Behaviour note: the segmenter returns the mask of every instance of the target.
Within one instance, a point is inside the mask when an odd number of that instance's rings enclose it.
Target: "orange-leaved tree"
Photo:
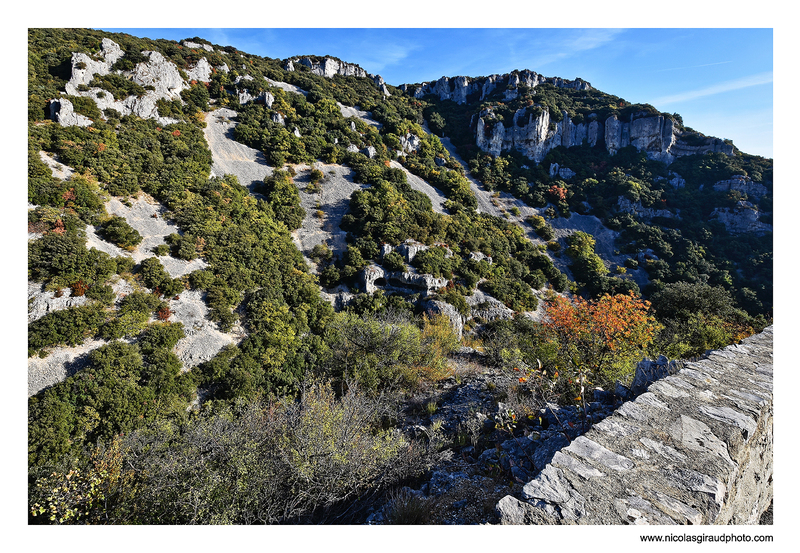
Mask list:
[[[577,368],[581,374],[591,375],[593,383],[602,386],[613,384],[615,380],[625,381],[634,372],[636,364],[646,352],[661,326],[651,313],[649,302],[630,294],[605,295],[595,300],[586,300],[579,297],[571,300],[559,295],[549,301],[546,308],[547,318],[544,324],[547,334],[557,348],[558,365],[563,369]]]

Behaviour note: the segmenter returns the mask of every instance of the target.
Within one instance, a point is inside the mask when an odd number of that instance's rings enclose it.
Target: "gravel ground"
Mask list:
[[[294,85],[288,83],[276,81],[266,78],[265,79],[270,85],[281,89],[288,92],[292,92],[300,94],[307,96],[308,92]]]
[[[143,236],[143,240],[132,252],[127,252],[115,246],[104,241],[95,235],[92,244],[86,247],[94,246],[114,256],[127,255],[131,257],[138,263],[149,257],[153,257],[153,249],[159,245],[166,244],[165,240],[168,235],[179,232],[178,226],[163,219],[163,214],[166,210],[161,204],[146,194],[141,193],[128,207],[117,198],[112,198],[106,205],[106,210],[111,214],[124,217],[130,226],[137,230]],[[162,256],[158,258],[173,279],[209,266],[202,259],[198,258],[192,261],[188,261],[168,256]]]
[[[272,168],[268,165],[262,152],[239,143],[234,140],[234,132],[236,112],[227,108],[220,108],[206,114],[205,121],[207,125],[204,131],[205,137],[212,153],[212,176],[235,175],[241,184],[252,191],[253,187],[263,182],[264,178],[272,174]]]
[[[335,253],[342,253],[346,248],[346,234],[339,226],[343,217],[349,209],[349,198],[355,190],[367,189],[368,185],[354,183],[352,179],[352,170],[345,166],[333,164],[315,163],[314,168],[318,169],[325,175],[319,183],[319,192],[308,193],[304,190],[310,181],[309,175],[312,168],[308,166],[296,166],[297,174],[294,181],[300,189],[301,204],[307,213],[301,227],[292,233],[293,239],[298,248],[306,257],[306,261],[312,271],[316,270],[315,264],[308,258],[313,247],[323,242]]]
[[[368,124],[380,129],[382,125],[371,117],[371,112],[361,110],[356,107],[349,107],[337,102],[337,104],[342,114],[345,118],[350,117],[354,117],[359,119]]]
[[[42,283],[28,281],[28,323],[35,321],[52,311],[57,311],[84,304],[87,300],[86,296],[71,297],[71,289],[67,288],[63,290],[61,297],[55,297],[55,291],[45,291]]]
[[[60,179],[65,180],[71,177],[74,173],[73,169],[59,162],[53,157],[40,150],[39,154],[41,159],[51,170],[54,176]]]
[[[163,218],[164,208],[150,196],[142,193],[127,206],[118,198],[113,198],[105,204],[108,213],[122,217],[143,236],[143,240],[133,251],[126,251],[102,239],[92,225],[86,228],[87,248],[95,248],[115,257],[125,256],[133,258],[137,263],[153,255],[152,250],[155,246],[166,243],[165,239],[169,234],[178,233],[178,227]],[[170,307],[175,313],[170,319],[175,322],[182,322],[187,330],[187,336],[177,344],[175,351],[183,363],[186,370],[212,357],[224,346],[240,340],[243,333],[240,327],[231,334],[220,333],[215,324],[204,319],[201,324],[193,314],[202,313],[203,319],[208,310],[203,298],[188,290],[179,300],[169,300]],[[89,351],[108,343],[104,340],[90,339],[78,346],[49,348],[46,358],[33,357],[28,359],[28,389],[29,397],[77,372],[87,363]],[[28,319],[29,323],[52,311],[64,309],[85,303],[86,297],[72,297],[70,288],[64,289],[63,296],[56,298],[54,292],[45,291],[42,283],[28,282]],[[208,266],[202,259],[187,261],[162,255],[159,260],[173,279]],[[45,155],[41,158],[48,164],[56,177],[65,178],[74,173],[71,169],[58,163]],[[119,278],[112,286],[116,295],[116,302],[138,287]],[[37,239],[36,234],[28,239]]]
[[[443,204],[447,199],[443,193],[419,177],[411,173],[403,166],[398,162],[393,160],[390,167],[400,169],[405,172],[407,180],[412,189],[419,191],[427,195],[431,199],[433,211],[440,213],[446,213]]]
[[[179,300],[169,300],[170,308],[173,313],[168,321],[175,322],[181,322],[184,326],[185,337],[177,342],[174,352],[183,364],[183,370],[186,371],[214,357],[221,349],[227,345],[238,343],[244,336],[244,330],[240,325],[236,325],[231,333],[224,333],[219,331],[215,323],[209,321],[207,317],[209,310],[205,300],[205,293],[197,290],[187,291],[179,295]]]
[[[28,359],[28,398],[40,391],[61,381],[84,367],[88,361],[88,354],[95,349],[107,343],[105,340],[91,339],[78,346],[55,348],[46,358],[32,357]]]

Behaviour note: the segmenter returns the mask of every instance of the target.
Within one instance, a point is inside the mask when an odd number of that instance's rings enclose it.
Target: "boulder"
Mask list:
[[[49,105],[51,118],[62,126],[76,126],[87,127],[91,125],[93,121],[89,118],[80,114],[75,113],[72,103],[65,98],[51,100]]]
[[[411,133],[407,133],[399,138],[399,142],[404,153],[412,153],[418,151],[422,143],[421,139],[417,136]]]
[[[437,300],[432,300],[426,303],[426,311],[431,314],[441,314],[445,315],[449,318],[452,327],[460,340],[463,334],[464,321],[462,316],[454,306],[445,302]]]

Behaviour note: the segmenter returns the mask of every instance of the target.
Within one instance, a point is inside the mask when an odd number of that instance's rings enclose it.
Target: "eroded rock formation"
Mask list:
[[[180,93],[191,86],[182,76],[177,66],[158,52],[150,51],[143,52],[149,61],[138,63],[132,71],[111,70],[113,66],[124,54],[119,45],[105,37],[102,41],[100,54],[94,58],[84,53],[74,53],[72,57],[72,68],[70,80],[65,85],[66,95],[92,98],[100,110],[112,109],[123,115],[134,115],[144,118],[157,120],[164,125],[177,122],[177,120],[159,115],[157,105],[158,100],[181,100]],[[91,85],[94,78],[114,73],[124,76],[147,90],[141,95],[132,95],[125,98],[116,98],[108,91]],[[52,100],[50,106],[52,118],[63,126],[81,125],[86,126],[91,125],[91,119],[74,113],[72,104],[66,97]],[[210,82],[211,68],[206,58],[201,58],[196,65],[187,71],[188,81]]]

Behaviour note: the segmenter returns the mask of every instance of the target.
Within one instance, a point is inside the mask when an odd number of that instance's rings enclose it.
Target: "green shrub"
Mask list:
[[[110,500],[95,503],[89,508],[73,495],[62,495],[70,507],[82,506],[81,518],[119,524],[225,524],[332,523],[353,522],[364,516],[373,496],[425,471],[441,457],[438,450],[444,444],[440,433],[432,432],[428,442],[406,440],[401,434],[380,429],[381,416],[388,413],[388,405],[352,389],[340,397],[324,384],[308,383],[298,400],[255,402],[209,412],[187,421],[173,420],[130,431],[118,439],[114,458],[94,448],[92,457],[120,470],[110,470],[98,486],[115,492]],[[62,465],[42,475],[50,487],[69,488],[76,475],[67,476],[71,467]],[[135,487],[123,485],[132,465],[139,476]],[[34,491],[32,503],[51,505]]]
[[[189,274],[189,282],[192,288],[202,290],[207,290],[214,283],[215,279],[213,272],[206,269],[202,269],[200,270],[196,270]]]
[[[333,258],[333,253],[327,245],[323,243],[321,243],[314,246],[310,254],[311,259],[318,263],[324,261],[328,262]]]
[[[99,331],[99,336],[104,339],[111,340],[138,335],[146,326],[149,318],[149,314],[141,311],[126,311],[118,313],[118,315],[105,323]]]
[[[180,339],[184,337],[184,328],[182,323],[154,323],[147,327],[138,340],[138,345],[141,351],[145,355],[149,355],[153,353],[158,349],[169,351],[174,347]]]
[[[102,305],[109,306],[114,302],[116,295],[114,292],[112,287],[108,285],[94,285],[87,290],[85,294],[86,297],[97,301]]]
[[[405,272],[407,269],[405,262],[402,256],[398,253],[394,251],[391,251],[384,256],[382,262],[383,266],[389,271]]]
[[[74,306],[64,310],[50,312],[28,325],[28,353],[29,357],[43,348],[58,345],[76,346],[97,333],[107,317],[100,304],[89,304],[80,306]]]
[[[169,297],[178,294],[185,289],[183,282],[178,278],[172,279],[163,267],[160,261],[155,257],[151,257],[142,261],[140,265],[140,276],[144,285],[164,296]]]
[[[128,224],[124,217],[117,216],[112,216],[109,221],[102,226],[101,233],[104,238],[109,241],[124,249],[131,250],[140,243],[142,242],[143,238],[140,233]]]
[[[284,223],[290,231],[300,227],[306,214],[300,203],[300,199],[297,187],[288,172],[276,170],[273,174],[265,179],[261,189],[274,213],[276,218]]]

